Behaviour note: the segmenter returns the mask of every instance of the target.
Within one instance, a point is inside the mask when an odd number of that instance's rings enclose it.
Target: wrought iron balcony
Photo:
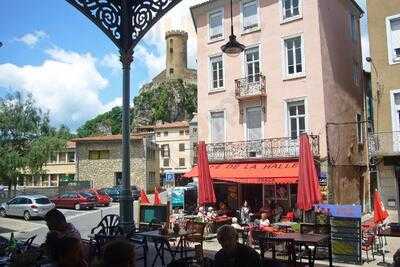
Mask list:
[[[271,138],[262,140],[250,141],[235,142],[215,143],[207,144],[208,158],[210,162],[235,161],[245,161],[273,159],[278,159],[295,158],[299,156],[299,139],[283,138]],[[319,136],[312,135],[310,138],[310,142],[314,156],[319,157]]]
[[[235,93],[237,100],[251,99],[255,97],[266,96],[266,87],[265,76],[260,74],[256,74],[258,75],[254,75],[239,79],[235,79],[235,86],[236,84]]]
[[[368,141],[369,155],[372,156],[389,156],[400,155],[400,132],[381,132],[379,133],[373,133],[369,135]]]

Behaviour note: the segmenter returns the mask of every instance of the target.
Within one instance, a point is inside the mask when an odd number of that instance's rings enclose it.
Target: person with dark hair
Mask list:
[[[103,256],[103,263],[104,267],[135,267],[135,254],[133,245],[127,241],[123,240],[116,240],[112,241],[105,246]]]
[[[45,219],[47,225],[50,231],[53,231],[57,233],[59,238],[61,238],[65,236],[68,237],[77,238],[75,239],[81,240],[81,236],[79,232],[71,223],[67,223],[66,219],[63,213],[57,209],[52,209],[46,214],[44,219]]]
[[[261,259],[259,254],[255,250],[248,246],[238,243],[238,238],[236,230],[230,225],[224,225],[219,228],[217,233],[217,237],[218,241],[222,247],[215,255],[215,266],[222,267],[261,267]]]
[[[84,259],[81,243],[80,239],[75,238],[66,236],[60,237],[56,231],[51,231],[47,234],[46,241],[46,246],[47,254],[51,261],[52,262],[41,266],[46,267],[86,267],[88,266]]]

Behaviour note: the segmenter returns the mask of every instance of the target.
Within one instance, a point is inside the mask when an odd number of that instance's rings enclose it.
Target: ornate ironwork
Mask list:
[[[182,0],[65,0],[76,8],[94,23],[112,40],[119,49],[126,50],[133,49],[136,45],[156,22],[172,8]],[[123,36],[131,36],[128,38],[123,38]]]
[[[232,161],[243,160],[273,159],[295,158],[299,156],[299,143],[298,139],[286,138],[271,138],[261,140],[249,141],[235,142],[215,143],[207,144],[208,158],[210,162]],[[319,136],[311,135],[310,138],[310,144],[312,148],[314,156],[318,157],[320,152],[319,149]]]
[[[256,74],[258,75],[254,75],[239,79],[236,79],[235,82],[236,86],[235,91],[236,98],[240,99],[243,98],[247,98],[255,96],[265,96],[266,94],[266,89],[265,76],[260,74]]]
[[[369,156],[371,157],[380,156],[399,155],[400,153],[400,132],[382,132],[380,133],[376,133],[370,134],[368,138],[368,142]]]

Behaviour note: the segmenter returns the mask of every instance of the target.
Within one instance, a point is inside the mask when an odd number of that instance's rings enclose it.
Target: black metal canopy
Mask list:
[[[66,0],[94,23],[109,37],[120,50],[132,50],[154,24],[173,7],[178,4],[182,0]]]

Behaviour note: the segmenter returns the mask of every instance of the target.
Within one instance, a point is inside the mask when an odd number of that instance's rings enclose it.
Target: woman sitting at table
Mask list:
[[[218,216],[224,216],[222,215],[228,216],[230,213],[230,211],[228,207],[224,202],[220,202],[219,205],[219,210],[217,212]]]
[[[259,224],[260,228],[265,227],[271,226],[270,225],[270,221],[268,220],[267,213],[261,213],[261,219],[259,220]]]

